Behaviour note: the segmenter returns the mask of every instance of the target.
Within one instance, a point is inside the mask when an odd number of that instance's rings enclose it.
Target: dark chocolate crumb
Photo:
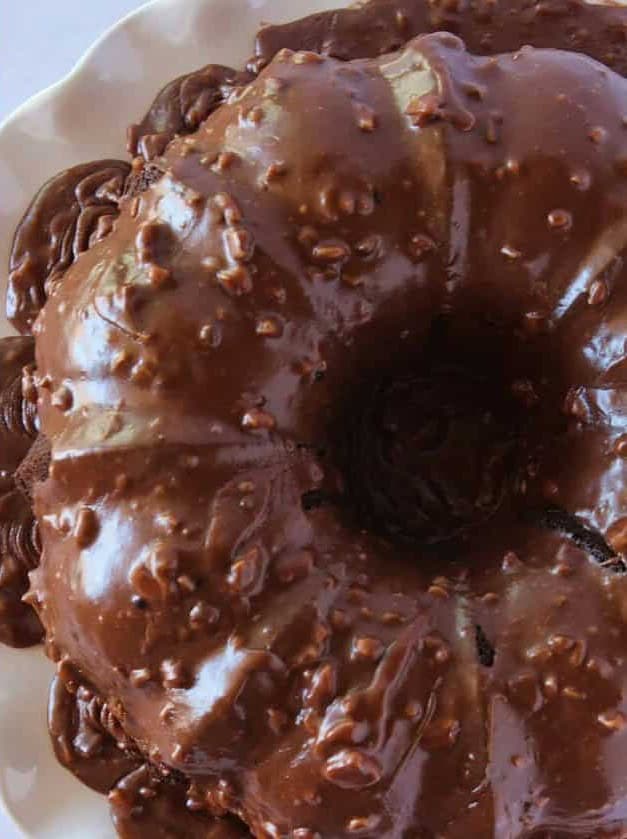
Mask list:
[[[481,664],[485,667],[492,667],[494,663],[496,653],[494,648],[488,639],[482,627],[478,623],[475,627],[475,639],[478,657]]]
[[[330,505],[334,503],[334,499],[332,495],[324,490],[315,489],[307,492],[302,495],[301,500],[302,507],[305,512],[308,512],[321,507]]]
[[[556,531],[572,540],[577,547],[590,554],[595,561],[605,566],[610,567],[618,573],[624,573],[627,569],[625,561],[616,555],[600,533],[587,527],[575,516],[559,508],[551,508],[541,511],[535,511],[531,515],[539,525]]]
[[[140,610],[146,610],[148,606],[147,600],[138,595],[134,595],[131,599],[132,605],[136,608]]]

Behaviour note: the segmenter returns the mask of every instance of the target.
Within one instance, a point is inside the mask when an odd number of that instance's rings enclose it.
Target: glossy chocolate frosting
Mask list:
[[[111,229],[130,169],[129,164],[121,161],[107,160],[79,165],[54,177],[40,191],[27,211],[16,232],[10,258],[7,303],[7,316],[19,332],[28,333],[52,286],[80,253],[88,249],[91,244],[105,236]]]
[[[207,117],[228,98],[234,90],[251,81],[253,77],[252,72],[241,72],[217,65],[209,65],[204,68],[173,80],[158,94],[147,113],[140,122],[131,126],[128,131],[128,150],[134,156],[142,156],[147,161],[160,156],[175,135],[193,133]]]
[[[436,5],[379,1],[262,32],[249,77],[216,67],[172,84],[130,136],[132,150],[151,163],[136,163],[115,223],[55,283],[35,325],[40,424],[52,447],[50,477],[34,491],[44,550],[30,593],[46,629],[49,653],[60,663],[51,701],[51,729],[59,758],[89,784],[111,791],[115,822],[122,836],[237,836],[240,826],[210,817],[237,814],[257,837],[619,837],[627,824],[625,605],[625,286],[627,118],[625,11],[576,3]],[[411,35],[440,28],[458,31],[470,47],[451,34]],[[31,212],[29,236],[40,236]]]
[[[281,49],[309,50],[346,60],[384,54],[398,49],[411,38],[426,32],[449,31],[461,36],[470,52],[481,54],[495,54],[517,50],[524,44],[544,48],[557,48],[585,54],[603,63],[622,75],[627,75],[627,45],[625,11],[619,4],[597,5],[575,0],[449,0],[376,0],[357,4],[350,8],[319,13],[286,25],[263,27],[258,35],[254,59],[249,63],[252,70],[264,65]]]
[[[186,806],[188,781],[163,767],[158,768],[148,763],[125,733],[113,710],[94,689],[82,682],[73,668],[65,661],[51,685],[49,708],[49,727],[53,746],[58,760],[90,787],[108,795],[114,824],[121,839],[137,839],[149,836],[154,839],[228,839],[249,835],[234,818],[216,819],[207,813]]]
[[[16,476],[37,435],[36,405],[24,399],[22,392],[23,368],[33,364],[34,344],[32,338],[8,338],[0,341],[0,642],[18,647],[30,646],[42,638],[42,627],[34,611],[21,600],[28,589],[28,573],[39,561],[39,542],[36,525],[29,500],[22,491]]]

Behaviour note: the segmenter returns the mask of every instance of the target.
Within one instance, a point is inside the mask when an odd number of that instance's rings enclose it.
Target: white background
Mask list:
[[[0,0],[0,121],[30,96],[66,74],[92,42],[121,17],[142,4],[142,0]]]
[[[121,17],[142,4],[142,0],[0,0],[0,121],[33,94],[59,79],[68,72],[92,42]],[[8,823],[0,810],[0,839],[20,839],[20,835]],[[0,678],[5,678],[8,674],[0,674]]]

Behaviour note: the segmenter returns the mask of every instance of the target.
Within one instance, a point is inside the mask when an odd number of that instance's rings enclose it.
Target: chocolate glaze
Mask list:
[[[601,7],[577,0],[457,0],[376,0],[348,8],[315,14],[287,25],[267,26],[258,33],[254,59],[249,63],[252,70],[266,65],[280,49],[309,50],[346,60],[381,55],[398,49],[410,38],[427,32],[448,31],[461,36],[470,52],[492,54],[518,50],[523,44],[543,48],[558,48],[585,54],[607,65],[622,75],[627,75],[627,37],[625,11],[618,5]]]
[[[12,475],[27,454],[38,432],[38,422],[36,406],[32,401],[24,398],[22,385],[24,369],[32,365],[34,358],[34,342],[32,338],[11,337],[0,340],[0,469],[4,480]]]
[[[49,701],[48,721],[51,740],[58,760],[88,786],[106,794],[124,777],[144,763],[126,736],[108,704],[103,702],[92,688],[81,683],[67,662],[61,662],[59,668],[59,673],[52,682]]]
[[[11,253],[6,315],[19,332],[28,334],[54,283],[59,281],[70,264],[96,241],[108,235],[117,216],[119,203],[124,194],[134,197],[161,177],[162,170],[150,161],[161,155],[174,136],[191,132],[219,106],[231,92],[252,79],[252,74],[214,65],[175,79],[161,91],[140,123],[130,126],[128,132],[128,150],[134,156],[142,156],[131,166],[125,161],[103,160],[77,166],[60,173],[42,187],[25,214],[16,232]]]
[[[73,668],[66,659],[59,664],[59,671],[51,686],[49,706],[49,730],[57,759],[89,787],[108,795],[113,821],[121,839],[133,839],[149,836],[153,839],[229,839],[250,834],[233,819],[214,819],[205,812],[196,812],[186,807],[188,783],[164,767],[156,767],[146,763],[125,733],[112,708],[102,701],[93,688],[82,684]]]
[[[189,806],[188,784],[179,780],[165,778],[145,762],[133,772],[119,781],[109,794],[113,820],[121,839],[199,839],[242,839],[251,835],[238,820],[232,817],[216,819],[204,812]]]
[[[449,34],[413,40],[400,54],[348,64],[306,53],[282,52],[250,87],[224,105],[193,136],[172,142],[163,159],[165,177],[124,208],[114,231],[70,269],[39,317],[37,343],[42,427],[52,442],[51,479],[36,493],[45,553],[32,585],[50,641],[120,714],[125,732],[156,765],[164,764],[194,780],[191,807],[239,813],[257,836],[523,836],[535,831],[598,833],[624,825],[625,792],[621,767],[624,578],[554,535],[518,523],[519,514],[551,501],[599,532],[619,552],[624,509],[621,405],[624,367],[619,347],[626,182],[620,177],[627,93],[623,79],[583,56],[530,49],[496,58],[474,58]],[[413,502],[419,526],[404,512],[391,535],[376,522]],[[421,416],[425,388],[451,413]],[[355,427],[364,418],[360,446],[351,450],[337,430]],[[429,492],[403,480],[403,455],[410,472],[424,472]],[[351,489],[362,477],[368,504],[355,506]],[[378,393],[375,422],[362,400]]]
[[[421,30],[452,29],[480,54],[518,48],[524,42],[584,52],[625,73],[625,10],[571,4],[431,5],[377,2],[261,32],[251,72],[268,65],[257,80],[233,94],[193,136],[166,141],[197,126],[184,115],[195,100],[203,116],[220,103],[214,89],[227,70],[201,71],[187,98],[178,79],[130,138],[133,153],[163,154],[146,176],[139,167],[114,231],[66,272],[37,322],[39,406],[44,433],[53,442],[50,480],[36,491],[45,554],[31,586],[63,684],[55,686],[51,728],[64,761],[93,786],[108,787],[119,770],[108,749],[136,762],[110,795],[120,835],[209,835],[241,828],[208,817],[236,812],[258,837],[512,837],[621,836],[627,822],[625,778],[625,546],[624,275],[627,90],[622,78],[584,56],[531,48],[492,58],[475,58],[450,34],[418,38],[397,55],[345,62],[389,52]],[[344,60],[286,51],[268,60],[282,46],[307,47]],[[75,754],[97,740],[93,756]]]
[[[346,60],[383,54],[398,48],[410,38],[424,32],[446,30],[460,34],[471,51],[490,54],[514,50],[527,43],[539,47],[558,47],[587,54],[624,75],[627,71],[627,37],[624,11],[619,7],[596,7],[580,0],[554,0],[533,3],[526,0],[496,4],[490,0],[470,3],[466,0],[425,3],[421,0],[372,0],[363,6],[316,14],[283,26],[265,26],[257,37],[255,55],[245,72],[212,64],[174,80],[162,89],[140,122],[129,126],[127,146],[136,160],[126,186],[126,194],[137,194],[160,178],[162,171],[157,161],[173,137],[190,133],[234,92],[246,84],[282,48],[313,50]],[[77,191],[79,210],[70,195],[85,176],[81,166],[65,171],[42,188],[20,226],[11,258],[11,270],[16,272],[9,282],[8,315],[19,331],[27,333],[46,298],[47,278],[58,279],[84,245],[75,240],[72,254],[69,249],[74,232],[67,229],[75,223],[64,214],[57,218],[55,206],[70,210],[72,216],[85,209],[84,204],[102,204],[101,209],[82,216],[82,242],[86,231],[95,236],[107,235],[121,194],[121,182],[115,178],[109,195],[96,193],[101,184],[97,171],[127,165],[118,161],[98,161],[92,164],[85,184]]]
[[[29,646],[40,641],[43,629],[33,609],[21,601],[28,588],[28,572],[38,563],[39,545],[36,525],[30,505],[16,485],[15,473],[32,444],[37,431],[36,407],[22,397],[22,368],[33,362],[34,342],[29,338],[7,338],[0,341],[0,642],[19,647]]]
[[[207,117],[228,98],[235,89],[251,81],[254,76],[249,72],[242,72],[217,65],[209,65],[199,70],[177,78],[164,87],[157,96],[141,122],[130,126],[128,132],[128,149],[131,155],[136,156],[140,155],[147,161],[160,156],[174,136],[193,133]]]
[[[59,174],[44,185],[27,211],[16,232],[10,258],[7,303],[7,316],[17,330],[24,334],[28,333],[52,286],[80,253],[88,249],[91,244],[107,235],[118,212],[118,205],[130,167],[128,163],[114,160],[105,160],[80,165]]]

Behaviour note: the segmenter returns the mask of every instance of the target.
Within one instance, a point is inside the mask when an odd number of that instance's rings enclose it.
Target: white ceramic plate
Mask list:
[[[241,67],[252,53],[253,37],[261,22],[281,22],[313,12],[348,4],[339,0],[155,0],[121,21],[94,45],[67,78],[31,99],[0,126],[0,336],[12,333],[4,317],[6,270],[13,232],[21,216],[39,186],[58,171],[79,162],[108,157],[125,157],[125,127],[142,115],[161,86],[177,76],[212,62]],[[40,650],[14,651],[0,646],[0,809],[3,805],[27,838],[38,839],[113,839],[105,798],[87,790],[57,764],[49,745],[45,720],[48,689],[52,668]]]

